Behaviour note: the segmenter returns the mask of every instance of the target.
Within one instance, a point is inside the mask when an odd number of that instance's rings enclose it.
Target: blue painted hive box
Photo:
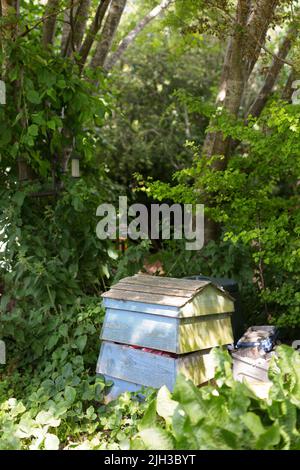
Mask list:
[[[124,278],[102,296],[106,313],[101,335],[102,343],[97,369],[98,373],[130,383],[156,387],[167,385],[172,389],[179,371],[199,385],[213,377],[214,370],[209,352],[212,347],[231,344],[233,340],[231,321],[231,314],[234,310],[234,299],[225,291],[209,281],[204,281],[150,276],[143,274],[138,274],[132,277]]]

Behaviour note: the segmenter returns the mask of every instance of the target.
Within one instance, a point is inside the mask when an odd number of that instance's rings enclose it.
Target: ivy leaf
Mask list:
[[[61,324],[59,328],[59,332],[63,337],[67,337],[68,335],[68,328],[67,324],[63,324],[62,325]]]
[[[80,351],[82,353],[86,345],[87,339],[87,335],[84,335],[80,336],[75,339],[75,343],[78,348]]]
[[[156,399],[153,399],[150,403],[139,425],[139,430],[147,429],[151,428],[155,426],[156,420]]]
[[[255,437],[258,439],[261,435],[265,433],[266,430],[262,424],[260,417],[256,415],[256,414],[252,412],[248,412],[243,417],[242,415],[241,420],[250,431],[253,435]]]
[[[159,391],[157,397],[157,404],[156,408],[157,412],[160,416],[164,418],[167,424],[171,424],[173,415],[174,415],[175,410],[178,406],[178,402],[172,400],[170,392],[166,386],[163,386]]]
[[[264,450],[272,449],[279,444],[281,437],[280,429],[278,424],[276,423],[269,427],[269,429],[259,436],[256,446],[257,449]]]
[[[47,343],[46,349],[49,350],[51,350],[57,343],[59,339],[59,335],[57,334],[52,334],[49,339]]]
[[[40,411],[36,417],[36,422],[41,425],[47,425],[53,427],[58,427],[60,424],[60,419],[58,419],[54,418],[51,412],[47,411]]]
[[[33,125],[29,126],[28,131],[29,135],[33,136],[37,136],[38,134],[39,129],[37,125],[35,124],[31,124]]]
[[[34,90],[29,90],[26,95],[29,102],[33,104],[40,104],[41,102],[41,98],[39,94]]]
[[[3,126],[1,124],[0,129],[0,146],[5,146],[10,143],[12,137],[12,133],[10,128],[7,125]]]
[[[64,393],[65,399],[71,404],[73,403],[76,397],[76,392],[75,388],[68,386],[67,386]]]
[[[174,450],[174,442],[171,434],[164,430],[157,427],[153,427],[151,428],[143,429],[139,434],[144,443],[146,448],[152,450]]]
[[[57,436],[53,434],[49,433],[47,433],[44,443],[44,448],[47,450],[58,450],[59,448],[59,444],[60,442]]]
[[[12,201],[16,203],[17,205],[17,206],[21,207],[23,204],[26,194],[23,192],[19,191],[15,193],[12,199]]]

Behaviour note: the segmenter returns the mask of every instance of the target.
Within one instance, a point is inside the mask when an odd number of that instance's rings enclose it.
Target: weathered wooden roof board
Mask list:
[[[189,317],[208,314],[231,312],[234,310],[234,306],[232,297],[220,287],[216,286],[209,281],[198,281],[183,279],[158,277],[142,274],[138,274],[129,278],[125,278],[112,287],[110,290],[102,295],[105,307],[122,309],[175,317]]]

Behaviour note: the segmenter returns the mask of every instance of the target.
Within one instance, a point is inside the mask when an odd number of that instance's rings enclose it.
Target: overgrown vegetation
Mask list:
[[[145,402],[127,393],[111,405],[103,405],[109,385],[94,373],[100,345],[99,335],[104,314],[99,295],[115,281],[144,269],[153,274],[180,277],[196,274],[237,279],[244,309],[249,324],[270,322],[287,328],[291,338],[300,326],[299,293],[299,201],[300,147],[299,105],[291,103],[293,81],[299,76],[298,1],[215,1],[191,0],[127,2],[123,0],[50,0],[46,2],[5,0],[0,2],[0,48],[1,78],[6,84],[6,105],[0,105],[0,339],[6,342],[8,364],[0,366],[0,449],[34,449],[79,448],[106,449],[151,448],[196,449],[200,448],[299,449],[299,355],[281,347],[278,369],[272,368],[273,388],[269,401],[259,400],[245,385],[233,382],[228,357],[219,354],[220,367],[215,383],[198,390],[180,377],[174,393],[147,391]],[[96,238],[97,206],[103,202],[114,203],[126,193],[130,202],[206,203],[207,245],[199,252],[187,252],[182,241],[173,240],[113,241]],[[72,159],[80,156],[80,178],[72,178]]]
[[[205,195],[208,201],[206,212],[207,216],[222,225],[222,233],[223,245],[218,245],[215,249],[219,270],[218,274],[236,276],[245,284],[252,284],[257,293],[257,300],[260,311],[265,310],[266,316],[264,320],[274,322],[281,326],[299,326],[299,258],[300,254],[299,233],[300,220],[298,207],[299,195],[299,187],[298,182],[300,169],[299,150],[299,107],[280,102],[272,104],[259,119],[252,119],[246,128],[244,123],[235,122],[223,115],[217,116],[216,128],[233,139],[242,141],[243,145],[230,160],[225,170],[212,169],[211,160],[199,159],[199,149],[194,145],[195,158],[193,167],[174,173],[174,184],[149,181],[143,189],[159,200],[169,199],[183,203],[200,203]],[[233,263],[226,272],[227,265],[224,258],[229,247],[239,260],[236,272]],[[211,159],[215,162],[221,157],[216,156]],[[213,244],[205,250],[213,250]],[[243,265],[240,257],[243,253]],[[211,269],[212,258],[209,263]]]
[[[158,396],[149,405],[148,409],[139,425],[139,432],[133,439],[133,448],[159,449],[242,450],[249,450],[300,449],[299,419],[300,407],[299,397],[300,375],[300,362],[299,353],[287,347],[282,346],[278,348],[279,358],[278,363],[274,362],[269,374],[273,382],[268,400],[261,400],[244,384],[233,380],[229,355],[218,350],[214,351],[219,361],[219,368],[215,378],[215,384],[203,387],[199,389],[182,377],[179,378],[172,394],[164,387],[158,392]]]

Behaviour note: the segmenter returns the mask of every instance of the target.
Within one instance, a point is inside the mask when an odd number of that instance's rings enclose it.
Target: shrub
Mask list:
[[[219,363],[219,368],[215,378],[215,384],[204,386],[199,389],[181,375],[178,379],[172,395],[164,386],[158,393],[157,398],[152,401],[139,425],[139,431],[132,440],[132,448],[137,449],[224,450],[243,450],[263,449],[267,450],[284,449],[300,449],[300,429],[299,425],[300,411],[300,354],[287,346],[278,347],[279,358],[277,364],[273,364],[269,374],[273,383],[268,400],[260,399],[243,383],[233,381],[230,356],[220,350],[215,350]]]
[[[206,215],[223,226],[222,238],[217,255],[221,265],[223,256],[222,242],[230,242],[233,251],[236,246],[236,253],[243,252],[243,260],[240,264],[240,271],[249,266],[248,277],[256,288],[257,296],[257,308],[266,314],[269,321],[280,325],[296,327],[300,325],[299,294],[300,239],[299,235],[300,217],[298,208],[299,204],[300,143],[299,106],[273,102],[258,120],[250,120],[248,127],[221,114],[216,121],[216,128],[235,141],[239,140],[241,144],[229,161],[226,170],[215,170],[211,162],[225,157],[215,155],[210,160],[200,155],[197,147],[192,143],[195,153],[195,161],[193,167],[175,173],[174,178],[175,184],[171,185],[157,181],[149,181],[146,187],[147,193],[158,200],[172,200],[178,203],[206,203]],[[215,251],[206,261],[208,270],[213,270]],[[205,251],[198,253],[205,260]]]

